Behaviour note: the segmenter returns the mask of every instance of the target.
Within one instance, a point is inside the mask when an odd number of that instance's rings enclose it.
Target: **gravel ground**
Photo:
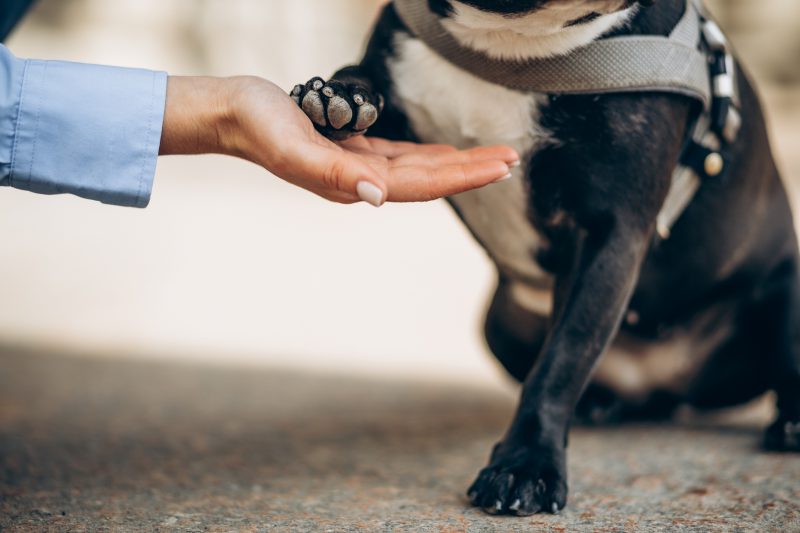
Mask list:
[[[512,413],[514,394],[496,390],[417,382],[361,381],[344,376],[299,374],[281,370],[238,369],[44,355],[8,349],[0,351],[0,530],[12,532],[47,531],[727,531],[800,531],[800,461],[796,456],[761,453],[756,447],[762,421],[607,428],[578,428],[573,432],[570,467],[571,497],[568,509],[560,517],[493,518],[467,507],[463,493]]]

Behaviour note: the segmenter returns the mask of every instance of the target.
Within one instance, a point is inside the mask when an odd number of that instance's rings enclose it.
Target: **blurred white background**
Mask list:
[[[489,262],[445,204],[390,206],[377,210],[363,206],[337,207],[290,187],[252,165],[222,157],[161,159],[151,205],[144,211],[109,207],[69,197],[43,197],[8,189],[0,190],[0,296],[0,344],[40,347],[106,356],[159,357],[332,370],[350,373],[501,383],[505,379],[484,347],[480,330],[483,311],[495,279]],[[113,0],[42,0],[9,41],[10,48],[19,56],[145,67],[180,74],[257,74],[286,87],[357,60],[380,2],[372,0]],[[773,121],[774,140],[787,175],[800,180],[800,98],[797,92],[800,6],[796,0],[719,2],[715,3],[763,89]]]

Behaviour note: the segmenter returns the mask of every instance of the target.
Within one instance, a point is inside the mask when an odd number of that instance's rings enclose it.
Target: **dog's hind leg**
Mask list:
[[[490,306],[486,319],[484,330],[487,343],[492,352],[512,377],[522,383],[530,372],[545,340],[549,318],[532,310],[521,300],[520,291],[527,290],[504,279],[501,279]]]
[[[800,451],[800,274],[796,257],[782,262],[749,301],[737,313],[735,331],[711,356],[698,376],[694,378],[687,392],[686,403],[697,409],[708,410],[743,404],[770,390],[774,390],[777,395],[778,417],[765,433],[764,448],[779,451]]]
[[[800,452],[800,263],[797,256],[780,267],[771,280],[764,294],[763,331],[771,335],[772,342],[766,345],[769,350],[768,356],[774,357],[774,368],[773,387],[777,395],[778,417],[765,434],[764,447],[770,450]]]
[[[769,330],[774,311],[770,302],[749,305],[738,313],[733,334],[712,353],[697,376],[693,378],[688,387],[685,399],[687,404],[701,411],[723,408],[745,404],[771,389],[773,380],[773,359],[775,332]],[[763,320],[769,316],[770,320]]]

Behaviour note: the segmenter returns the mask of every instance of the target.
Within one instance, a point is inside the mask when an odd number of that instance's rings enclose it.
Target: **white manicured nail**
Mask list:
[[[521,166],[521,161],[519,160],[517,160],[513,162],[508,164],[508,167],[511,168],[516,168]]]
[[[357,184],[357,192],[358,196],[361,200],[370,204],[376,207],[382,206],[385,200],[383,191],[375,185],[369,182],[362,181]]]
[[[506,181],[512,178],[512,173],[509,172],[509,173],[502,177],[494,181],[493,183],[497,183],[501,182]]]

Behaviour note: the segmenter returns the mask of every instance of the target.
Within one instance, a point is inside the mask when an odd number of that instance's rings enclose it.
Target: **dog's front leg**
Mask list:
[[[527,515],[539,512],[557,512],[565,506],[567,494],[565,449],[569,424],[575,407],[597,361],[615,334],[633,291],[652,230],[632,230],[626,222],[618,218],[612,222],[599,223],[588,230],[578,230],[571,265],[556,281],[554,323],[537,362],[525,382],[520,405],[510,428],[503,439],[494,449],[489,466],[482,471],[468,492],[472,503],[488,512]]]

